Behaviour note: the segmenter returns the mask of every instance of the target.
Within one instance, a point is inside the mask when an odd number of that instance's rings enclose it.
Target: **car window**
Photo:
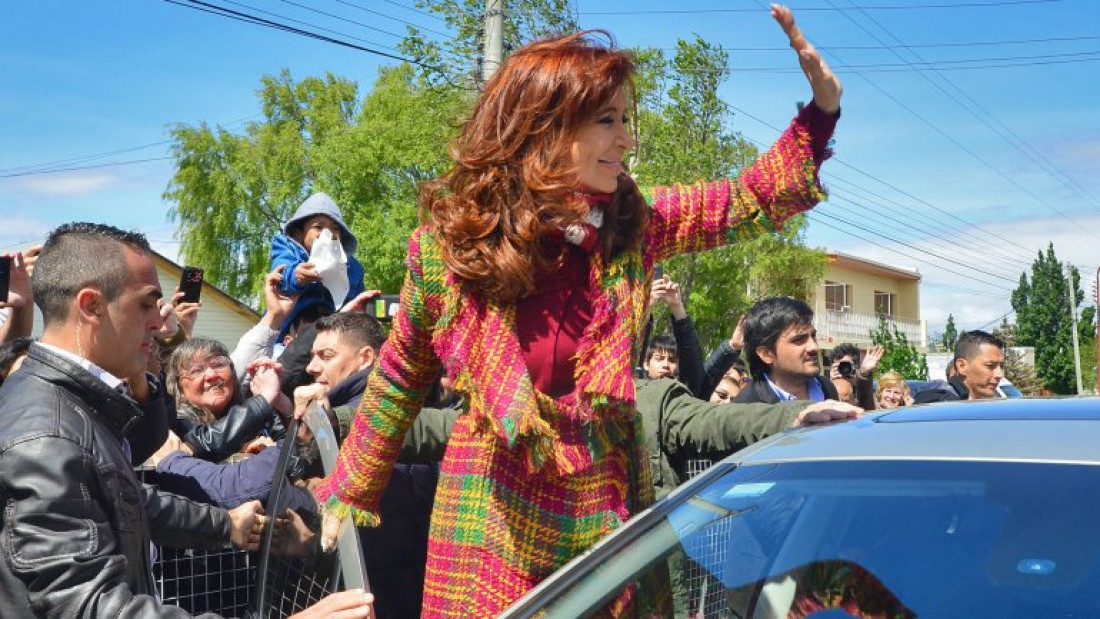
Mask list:
[[[1095,592],[1100,585],[1100,530],[1092,524],[1100,499],[1078,492],[1100,482],[1100,466],[974,462],[819,462],[735,469],[697,493],[624,544],[554,600],[542,602],[547,617],[586,617],[609,604],[633,605],[645,616],[674,617],[1018,617],[1095,616]]]

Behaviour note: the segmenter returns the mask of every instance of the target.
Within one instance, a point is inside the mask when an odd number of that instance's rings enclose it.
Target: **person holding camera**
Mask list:
[[[844,343],[835,347],[832,352],[832,363],[830,367],[830,378],[837,390],[840,400],[871,410],[875,408],[873,375],[886,350],[878,345],[870,347],[862,357],[858,347],[850,343]]]

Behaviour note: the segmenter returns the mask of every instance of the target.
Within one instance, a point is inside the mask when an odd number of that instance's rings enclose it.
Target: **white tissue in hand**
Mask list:
[[[324,286],[329,292],[337,308],[342,307],[350,289],[347,272],[347,257],[340,242],[334,238],[331,231],[326,229],[322,231],[319,237],[313,241],[310,256],[310,261],[319,275]]]

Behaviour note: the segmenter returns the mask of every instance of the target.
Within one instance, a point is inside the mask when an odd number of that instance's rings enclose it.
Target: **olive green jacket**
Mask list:
[[[661,499],[687,479],[687,465],[690,460],[719,460],[766,437],[790,427],[801,410],[813,403],[806,401],[794,401],[776,404],[748,403],[713,404],[693,397],[685,385],[671,379],[638,379],[636,383],[636,406],[643,419],[657,500]]]

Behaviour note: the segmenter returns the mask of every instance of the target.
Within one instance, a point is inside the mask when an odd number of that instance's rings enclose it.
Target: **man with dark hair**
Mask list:
[[[312,358],[306,370],[317,383],[333,387],[356,372],[368,370],[374,363],[377,352],[385,340],[385,333],[379,320],[365,313],[338,313],[324,317],[317,321],[315,329],[316,333],[312,347]]]
[[[257,548],[264,519],[256,501],[229,512],[200,505],[140,484],[133,471],[130,439],[144,415],[163,414],[159,383],[144,372],[154,333],[162,326],[158,303],[162,293],[146,239],[141,235],[98,224],[68,224],[50,233],[33,274],[33,295],[45,319],[41,342],[32,344],[22,367],[0,389],[0,495],[5,503],[0,528],[4,541],[0,555],[0,604],[4,616],[59,616],[72,617],[169,616],[173,611],[160,605],[151,574],[150,535],[159,543],[187,547],[220,547],[231,541],[239,547]]]
[[[677,349],[677,341],[671,336],[663,334],[654,337],[650,342],[644,357],[643,364],[644,378],[652,379],[665,378],[677,378],[679,374],[679,369]]]
[[[754,402],[775,403],[787,400],[807,400],[818,401],[838,399],[836,389],[828,378],[820,376],[819,348],[816,339],[816,330],[813,325],[813,311],[805,302],[790,297],[770,297],[757,302],[746,315],[744,325],[744,339],[752,381],[751,385],[740,393],[734,401],[744,403]]]
[[[914,403],[926,403],[944,401],[988,399],[999,397],[997,387],[1004,376],[1005,356],[1005,344],[1001,339],[979,329],[962,333],[956,343],[952,365],[954,371],[948,373],[948,386],[944,388],[926,390],[914,395]]]

